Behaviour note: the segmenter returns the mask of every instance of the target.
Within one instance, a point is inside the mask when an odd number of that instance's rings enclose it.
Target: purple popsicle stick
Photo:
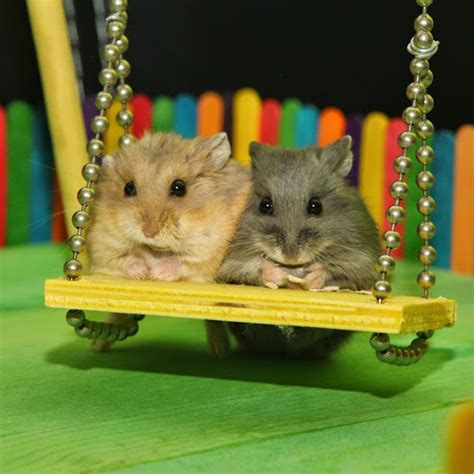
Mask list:
[[[94,135],[90,128],[90,124],[92,119],[98,112],[95,106],[94,100],[94,96],[89,96],[84,99],[82,104],[83,110],[84,123],[86,128],[87,139],[90,140]]]

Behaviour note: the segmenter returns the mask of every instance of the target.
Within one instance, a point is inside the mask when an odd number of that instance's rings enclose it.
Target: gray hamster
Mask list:
[[[332,286],[354,290],[369,290],[376,278],[375,263],[381,249],[378,229],[357,191],[344,180],[352,167],[351,136],[346,136],[323,148],[315,146],[301,149],[287,149],[255,143],[250,143],[250,153],[252,160],[253,192],[235,238],[217,275],[218,282],[265,286],[272,288],[293,287],[292,281],[298,281],[303,288],[314,289]],[[243,347],[253,352],[268,354],[326,357],[350,336],[349,331],[237,323],[231,323],[227,326]]]

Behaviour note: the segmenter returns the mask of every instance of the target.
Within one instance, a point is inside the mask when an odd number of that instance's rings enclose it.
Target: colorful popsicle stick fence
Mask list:
[[[303,104],[298,98],[290,98],[281,102],[271,98],[263,100],[254,89],[244,88],[234,94],[209,91],[196,98],[189,94],[180,94],[174,98],[164,95],[152,99],[144,94],[136,94],[130,104],[134,117],[133,133],[139,137],[148,130],[167,132],[173,131],[187,138],[210,135],[226,130],[232,143],[234,157],[244,164],[249,164],[248,145],[252,140],[288,147],[324,146],[346,134],[351,135],[353,140],[353,168],[348,177],[349,183],[358,187],[375,220],[382,230],[386,229],[384,213],[393,200],[388,189],[396,174],[392,167],[393,160],[400,152],[397,140],[398,134],[407,127],[399,117],[390,119],[383,113],[373,112],[364,117],[359,114],[346,115],[338,107],[328,107],[321,110],[313,104]],[[23,102],[15,101],[0,109],[0,246],[52,240],[61,241],[66,238],[66,229],[57,176],[52,158],[51,142],[44,113]],[[436,157],[432,166],[437,180],[432,191],[438,207],[432,218],[438,230],[433,242],[438,251],[438,266],[474,275],[474,235],[472,231],[474,186],[474,125],[465,125],[455,133],[445,130],[438,131],[432,140]],[[405,234],[405,244],[393,254],[398,258],[417,259],[418,240],[416,228],[421,219],[415,205],[420,192],[416,185],[416,174],[422,168],[412,153],[413,168],[408,178],[410,193],[406,205],[406,223],[398,229]],[[107,113],[110,125],[105,137],[105,152],[110,153],[117,148],[122,129],[114,122],[121,105],[115,102]],[[96,113],[93,96],[82,103],[84,122],[88,125]]]

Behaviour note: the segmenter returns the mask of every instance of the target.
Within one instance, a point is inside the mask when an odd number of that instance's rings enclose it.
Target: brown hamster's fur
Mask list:
[[[235,233],[237,222],[246,205],[251,185],[249,171],[230,157],[230,146],[225,133],[219,133],[208,138],[184,139],[175,134],[149,133],[135,143],[104,158],[101,176],[97,184],[95,202],[91,209],[91,222],[88,232],[88,249],[92,273],[125,276],[136,279],[212,281],[221,264],[226,251]],[[186,193],[182,196],[171,195],[170,188],[175,179],[185,183]],[[133,181],[136,195],[125,195],[125,185]],[[101,349],[107,348],[107,344],[99,344]],[[121,319],[114,315],[114,320]]]
[[[236,235],[217,277],[218,281],[266,286],[273,288],[292,286],[287,275],[300,276],[303,288],[312,289],[333,286],[355,290],[369,290],[377,276],[373,266],[380,251],[380,243],[377,227],[356,190],[344,181],[352,166],[351,139],[348,135],[325,148],[313,147],[292,150],[252,143],[250,147],[253,176],[253,193]],[[255,352],[289,355],[306,355],[326,356],[348,338],[349,332],[322,329],[231,323],[229,328],[243,346]],[[270,199],[273,207],[272,214],[264,214],[260,207],[263,199]],[[321,205],[322,211],[310,212],[308,207],[315,197]]]

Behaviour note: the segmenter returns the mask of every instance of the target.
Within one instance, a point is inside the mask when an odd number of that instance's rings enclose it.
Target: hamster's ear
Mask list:
[[[231,148],[226,132],[220,132],[198,142],[196,149],[198,157],[205,158],[207,162],[205,168],[209,171],[217,171],[224,167],[231,155]]]
[[[347,135],[330,144],[321,150],[320,158],[324,165],[328,167],[332,171],[342,177],[344,177],[348,175],[352,167],[353,161],[353,155],[351,150],[352,144],[352,140],[351,136]]]
[[[263,156],[265,151],[266,146],[260,143],[253,141],[249,144],[249,154],[251,158],[251,164],[253,169],[257,168],[260,160],[261,156]]]

